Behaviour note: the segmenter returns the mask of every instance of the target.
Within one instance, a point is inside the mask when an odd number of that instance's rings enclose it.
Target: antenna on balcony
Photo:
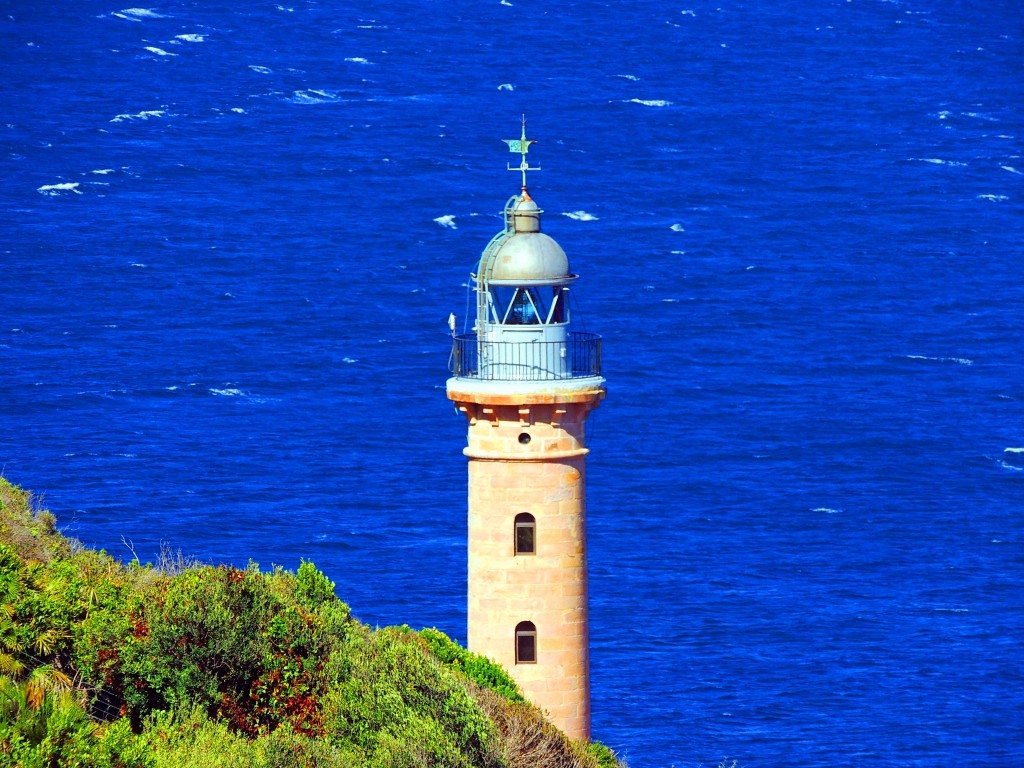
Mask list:
[[[530,146],[537,141],[527,139],[525,129],[526,121],[525,114],[522,117],[522,131],[520,139],[512,140],[504,140],[512,153],[521,153],[521,162],[518,167],[514,167],[509,164],[507,168],[510,171],[520,171],[522,174],[522,190],[526,198],[529,199],[529,195],[527,189],[527,171],[540,171],[540,166],[534,167],[530,167],[526,158]]]

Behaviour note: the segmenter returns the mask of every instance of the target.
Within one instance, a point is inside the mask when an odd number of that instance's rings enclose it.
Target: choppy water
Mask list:
[[[726,756],[746,766],[956,766],[1024,764],[1022,618],[1024,477],[1022,32],[1020,4],[874,0],[756,3],[313,2],[173,3],[136,9],[88,0],[73,4],[0,3],[0,202],[0,461],[7,478],[40,492],[70,533],[121,556],[154,559],[162,540],[212,562],[319,563],[364,621],[436,626],[465,638],[465,427],[444,396],[448,311],[466,316],[466,277],[517,183],[499,139],[517,137],[521,111],[537,139],[532,190],[581,279],[577,294],[586,329],[604,334],[609,398],[593,418],[589,503],[595,737],[624,752],[633,767],[715,765]]]

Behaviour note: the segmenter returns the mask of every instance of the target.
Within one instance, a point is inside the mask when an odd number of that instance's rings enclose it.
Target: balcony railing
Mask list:
[[[456,377],[502,381],[530,381],[561,380],[601,376],[601,337],[593,333],[570,332],[565,341],[484,341],[474,333],[458,335],[454,340],[450,369]]]

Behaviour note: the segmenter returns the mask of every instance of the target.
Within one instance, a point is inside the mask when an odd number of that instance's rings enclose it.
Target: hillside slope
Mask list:
[[[123,563],[59,534],[53,514],[33,506],[32,495],[0,477],[0,765],[132,768],[285,768],[400,768],[418,766],[510,768],[607,768],[620,765],[606,747],[570,741],[524,699],[512,679],[498,666],[465,650],[437,630],[414,631],[405,626],[373,630],[353,618],[331,583],[312,563],[303,562],[295,572],[201,565],[165,551],[157,564]]]

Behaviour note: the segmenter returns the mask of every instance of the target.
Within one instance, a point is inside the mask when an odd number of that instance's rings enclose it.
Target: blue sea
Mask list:
[[[740,766],[1024,766],[1024,16],[1017,0],[829,0],[626,2],[230,0],[123,7],[115,0],[65,3],[0,0],[0,468],[9,480],[39,493],[67,533],[125,559],[155,560],[163,545],[210,562],[295,568],[306,557],[326,572],[359,617],[372,625],[432,626],[466,639],[466,424],[445,397],[451,311],[466,323],[469,274],[520,182],[504,139],[519,138],[522,113],[532,139],[530,189],[579,278],[575,329],[603,334],[608,397],[589,422],[588,497],[594,735],[638,768]]]

